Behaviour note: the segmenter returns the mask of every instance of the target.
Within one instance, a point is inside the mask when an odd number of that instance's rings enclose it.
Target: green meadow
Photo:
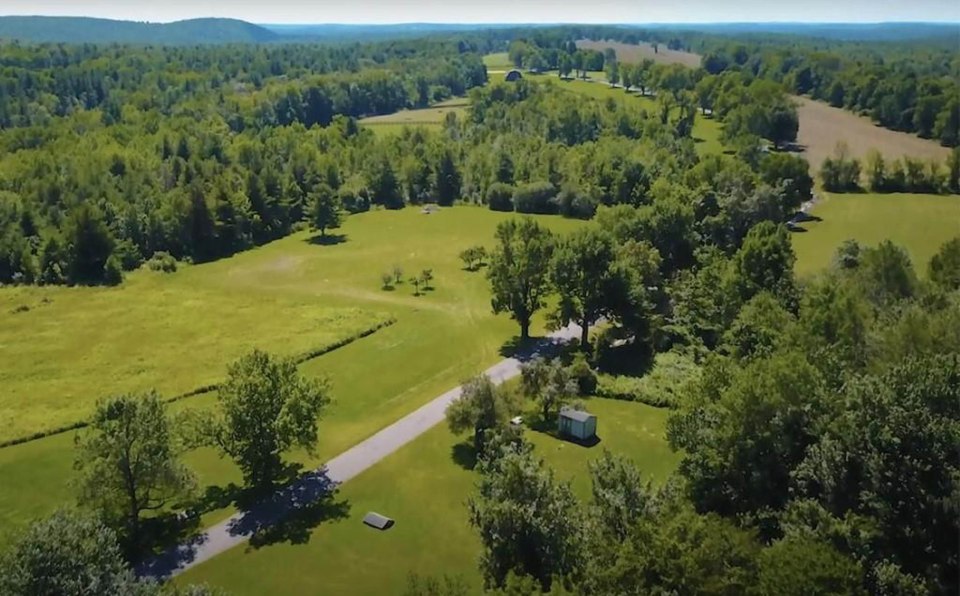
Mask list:
[[[807,231],[794,233],[792,237],[797,258],[796,271],[801,276],[811,275],[830,265],[836,250],[844,240],[853,239],[865,245],[875,245],[887,239],[906,248],[919,275],[925,276],[930,259],[944,242],[960,234],[960,195],[944,196],[916,194],[834,194],[822,193],[823,200],[814,206],[811,213],[823,220],[802,223],[802,228]]]
[[[71,413],[83,418],[97,398],[114,390],[105,384],[112,369],[135,367],[141,344],[151,346],[154,372],[143,377],[159,384],[180,382],[175,376],[192,375],[197,379],[221,380],[231,357],[258,346],[284,354],[295,354],[386,318],[396,319],[392,325],[301,365],[303,373],[329,377],[334,401],[321,424],[320,440],[314,456],[296,452],[293,458],[307,466],[317,464],[346,449],[501,358],[500,349],[518,332],[513,321],[490,312],[489,293],[483,272],[464,272],[457,253],[474,244],[491,245],[496,223],[513,216],[471,207],[457,207],[426,215],[415,207],[393,212],[379,210],[349,217],[332,242],[318,243],[305,231],[218,262],[188,267],[167,275],[138,270],[119,288],[40,288],[0,290],[5,307],[3,316],[15,320],[34,311],[7,314],[18,305],[44,302],[49,325],[59,330],[45,349],[38,340],[33,350],[49,349],[82,364],[90,357],[96,320],[107,327],[112,320],[97,311],[140,313],[125,339],[134,347],[113,350],[109,368],[98,376],[92,365],[85,374],[63,365],[58,376],[42,361],[14,355],[0,360],[1,378],[34,379],[44,377],[84,397],[84,403],[62,400]],[[74,431],[0,449],[0,543],[8,531],[73,500],[70,484]],[[240,478],[234,465],[205,449],[190,453],[186,462],[198,472],[202,486],[224,486]],[[389,291],[381,289],[380,275],[398,265],[406,277],[432,268],[435,288],[418,297],[406,282]],[[199,354],[195,343],[179,343],[166,334],[175,329],[184,335],[194,326],[223,341],[204,338],[206,354]],[[138,301],[181,303],[180,311],[169,305],[161,316],[186,319],[180,324],[151,321],[151,309],[139,309]],[[214,392],[177,401],[174,408],[213,407]],[[572,230],[580,222],[545,216],[540,220],[559,233]],[[31,347],[35,341],[27,332],[23,338],[4,335],[4,342]],[[28,399],[16,404],[17,412],[30,413],[33,403]],[[242,318],[228,307],[239,304],[250,310]],[[224,512],[216,506],[205,519],[223,518]],[[212,295],[226,311],[202,302]],[[175,375],[158,362],[176,362]],[[146,296],[168,292],[163,300]]]
[[[237,547],[181,575],[177,582],[189,583],[204,582],[224,588],[233,594],[301,594],[318,593],[370,595],[403,593],[409,574],[434,575],[440,572],[461,577],[474,593],[482,584],[477,565],[481,545],[469,524],[466,504],[476,481],[476,473],[469,469],[469,447],[464,436],[454,436],[443,426],[433,429],[345,485],[323,510],[322,521],[302,532],[298,530],[275,544]],[[530,430],[525,434],[535,446],[535,452],[554,470],[558,480],[569,481],[580,499],[589,498],[588,462],[599,457],[605,449],[630,457],[647,476],[659,484],[672,471],[680,457],[667,447],[663,434],[667,411],[636,403],[592,398],[585,403],[589,410],[598,415],[599,445],[585,447]],[[382,533],[362,525],[362,517],[371,510],[393,517],[397,525]]]

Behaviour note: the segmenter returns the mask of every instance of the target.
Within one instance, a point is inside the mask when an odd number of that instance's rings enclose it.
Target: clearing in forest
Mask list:
[[[909,254],[919,276],[926,276],[928,262],[944,242],[960,234],[960,195],[944,196],[917,194],[824,194],[824,199],[813,208],[812,214],[823,220],[803,223],[804,232],[793,233],[792,238],[797,257],[796,272],[801,275],[811,275],[830,265],[836,250],[844,240],[853,239],[865,245],[874,245],[887,239],[905,248]]]
[[[389,134],[398,132],[407,126],[440,127],[449,113],[454,113],[461,117],[469,107],[469,98],[461,97],[447,100],[426,108],[411,110],[404,110],[390,114],[368,117],[359,121],[361,125],[367,126],[379,134]]]
[[[680,64],[693,68],[699,67],[701,63],[701,56],[693,53],[667,49],[666,44],[660,44],[655,52],[653,45],[645,42],[638,44],[630,44],[619,42],[605,41],[578,40],[576,44],[578,48],[602,51],[610,47],[616,51],[618,60],[627,63],[638,63],[646,59],[651,59],[655,62],[666,64]]]
[[[797,142],[814,171],[819,170],[824,159],[832,155],[838,142],[845,142],[848,146],[852,157],[863,159],[871,149],[876,149],[887,158],[896,159],[906,156],[925,159],[945,160],[950,150],[935,141],[924,139],[910,133],[893,131],[876,125],[868,118],[844,109],[833,107],[825,103],[808,98],[794,96],[798,105],[799,127]]]

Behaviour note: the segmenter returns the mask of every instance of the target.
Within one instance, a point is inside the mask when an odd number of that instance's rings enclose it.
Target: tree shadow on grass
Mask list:
[[[515,336],[503,344],[499,349],[499,354],[505,358],[515,358],[523,362],[528,361],[538,356],[545,357],[551,357],[560,353],[567,343],[563,340],[547,337],[531,337],[525,340],[521,340],[520,336]]]
[[[346,242],[348,238],[346,234],[328,234],[330,233],[324,235],[316,234],[305,240],[309,243],[315,245],[327,246],[339,244]]]
[[[249,536],[251,549],[283,542],[301,544],[309,541],[310,531],[322,522],[345,518],[349,513],[349,502],[336,500],[337,484],[328,477],[324,468],[303,474],[293,482],[261,501],[244,509],[240,516],[229,524],[229,533],[233,535]]]
[[[451,459],[462,468],[466,470],[473,470],[477,463],[477,453],[473,445],[467,442],[461,442],[452,446],[451,451]]]

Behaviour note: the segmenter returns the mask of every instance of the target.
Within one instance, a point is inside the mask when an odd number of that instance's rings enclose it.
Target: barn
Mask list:
[[[558,419],[558,431],[560,435],[569,437],[579,441],[588,441],[596,437],[597,420],[595,415],[568,407],[563,407],[560,411]]]
[[[518,81],[522,79],[522,73],[518,70],[514,69],[507,72],[505,76],[505,81],[510,82],[514,82]]]

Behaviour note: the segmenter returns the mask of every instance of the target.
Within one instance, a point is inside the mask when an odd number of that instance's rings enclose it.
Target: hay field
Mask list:
[[[853,157],[864,158],[871,149],[876,149],[888,158],[894,159],[906,156],[917,158],[945,160],[950,150],[933,140],[922,139],[910,133],[893,131],[873,124],[869,118],[805,97],[793,97],[798,104],[799,128],[797,143],[803,148],[802,154],[810,163],[813,170],[818,170],[824,159],[832,155],[838,142],[846,142]]]
[[[636,63],[649,58],[658,63],[669,64],[680,64],[693,68],[699,67],[701,62],[701,55],[682,51],[668,50],[664,44],[659,45],[658,52],[654,52],[653,46],[647,42],[636,45],[610,41],[600,41],[580,40],[576,42],[578,48],[602,51],[608,48],[613,48],[616,52],[619,61],[629,63]]]

